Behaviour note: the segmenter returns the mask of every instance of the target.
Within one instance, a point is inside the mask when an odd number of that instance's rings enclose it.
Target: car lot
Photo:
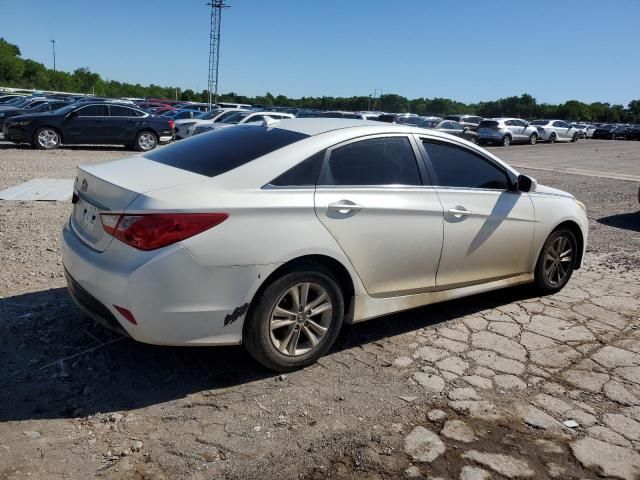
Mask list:
[[[97,474],[109,478],[266,478],[277,474],[282,478],[395,478],[412,465],[426,477],[458,478],[463,467],[484,469],[496,476],[594,478],[598,468],[611,477],[636,478],[640,473],[640,390],[640,302],[640,218],[637,191],[640,180],[640,143],[592,140],[563,144],[490,148],[497,155],[544,184],[569,191],[587,204],[591,226],[586,264],[559,295],[543,298],[531,297],[525,287],[460,300],[379,319],[345,329],[333,350],[315,366],[282,377],[259,368],[240,348],[190,349],[152,347],[121,340],[87,321],[66,295],[60,260],[60,230],[70,211],[67,203],[0,202],[0,258],[3,273],[0,282],[0,335],[7,340],[0,347],[4,367],[0,373],[0,474],[6,477],[85,478]],[[0,141],[0,189],[34,178],[73,178],[77,163],[91,163],[131,155],[126,149],[73,147],[44,152],[25,149]],[[572,419],[581,425],[571,430],[559,422]],[[513,458],[491,456],[500,452]]]

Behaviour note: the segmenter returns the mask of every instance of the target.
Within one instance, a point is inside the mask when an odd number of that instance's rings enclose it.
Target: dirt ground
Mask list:
[[[437,478],[466,480],[492,478],[640,479],[640,211],[637,198],[638,182],[616,178],[621,174],[640,177],[640,142],[582,141],[572,145],[537,145],[535,160],[528,163],[526,146],[491,150],[544,184],[570,191],[588,206],[591,231],[585,264],[561,293],[540,299],[525,286],[427,307],[345,328],[331,352],[311,368],[280,376],[258,367],[241,348],[175,348],[147,346],[117,337],[86,319],[66,294],[60,257],[60,230],[70,211],[70,203],[0,201],[0,386],[0,478],[77,479],[206,479]],[[44,153],[0,142],[0,190],[34,178],[73,178],[75,165],[128,156],[129,152],[120,149],[76,148]],[[586,175],[574,174],[581,157],[590,158]],[[570,163],[574,173],[552,171]]]

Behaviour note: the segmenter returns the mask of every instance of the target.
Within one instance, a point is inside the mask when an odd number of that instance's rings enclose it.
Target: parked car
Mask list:
[[[75,183],[73,213],[64,227],[62,255],[69,291],[79,306],[93,319],[137,341],[163,345],[244,345],[254,358],[270,369],[285,371],[308,366],[330,349],[344,323],[352,323],[437,302],[520,284],[532,284],[539,293],[559,292],[581,264],[587,241],[588,222],[584,205],[568,193],[539,185],[479,146],[460,143],[436,130],[342,119],[290,119],[271,125],[249,124],[226,128],[129,159],[79,166]]]
[[[4,95],[0,95],[0,105],[10,101],[25,97],[24,95],[14,94],[6,94]]]
[[[630,140],[640,140],[640,125],[634,125],[630,127],[629,126],[627,133],[627,139]]]
[[[437,125],[443,120],[441,117],[429,116],[419,116],[416,125],[422,128],[433,128]]]
[[[3,128],[4,138],[15,143],[29,143],[37,148],[46,150],[58,148],[61,144],[121,144],[142,151],[148,151],[161,144],[171,141],[173,137],[173,121],[124,104],[120,105],[113,103],[75,103],[52,112],[28,114],[13,117],[6,121]]]
[[[592,138],[597,139],[608,139],[612,140],[619,139],[627,139],[627,128],[626,126],[610,124],[606,124],[598,127],[594,132]]]
[[[268,118],[275,120],[281,120],[295,117],[291,114],[279,112],[259,111],[239,111],[221,121],[214,124],[205,124],[197,125],[194,130],[193,135],[196,135],[213,130],[244,124],[257,122],[261,122]]]
[[[472,115],[463,115],[458,114],[454,115],[448,115],[444,117],[444,120],[452,120],[457,122],[461,124],[462,126],[475,131],[478,127],[483,118],[478,116]]]
[[[455,121],[449,120],[443,120],[432,127],[428,127],[451,135],[460,137],[473,143],[478,143],[478,133],[463,126],[459,123]]]
[[[175,109],[166,112],[161,115],[165,117],[173,119],[174,121],[186,119],[191,119],[196,118],[203,113],[197,110],[181,109]]]
[[[496,118],[494,119],[485,119],[481,121],[478,128],[479,140],[480,143],[496,143],[507,147],[513,143],[527,143],[534,146],[537,143],[539,136],[537,128],[524,120],[516,118]]]
[[[58,100],[47,100],[41,102],[33,103],[24,108],[17,108],[2,110],[0,112],[0,132],[2,129],[5,121],[13,117],[30,113],[45,112],[50,112],[58,109],[70,104],[70,102]]]
[[[544,141],[548,141],[549,143],[553,143],[557,141],[567,141],[576,142],[578,139],[578,131],[568,123],[562,120],[548,120],[545,119],[541,120],[535,120],[529,124],[537,128],[538,134],[538,139]]]
[[[202,113],[199,116],[189,119],[176,120],[175,125],[175,138],[178,140],[192,136],[196,127],[200,125],[208,125],[224,121],[224,120],[237,112],[245,112],[248,110],[231,108],[224,108]]]
[[[572,125],[578,132],[579,138],[583,139],[592,138],[593,136],[593,132],[595,131],[596,127],[592,125],[588,124],[572,123]]]
[[[210,110],[210,107],[208,103],[186,102],[181,103],[173,105],[174,108],[182,109],[195,110],[202,112],[206,112]]]

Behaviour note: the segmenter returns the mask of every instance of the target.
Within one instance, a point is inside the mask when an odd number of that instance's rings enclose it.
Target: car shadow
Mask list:
[[[277,376],[256,363],[241,347],[166,347],[141,344],[114,334],[91,321],[74,305],[64,287],[50,290],[27,293],[0,299],[0,333],[4,341],[0,345],[2,364],[0,371],[0,422],[34,419],[71,418],[106,412],[129,410],[178,399],[197,392],[231,387]],[[465,315],[530,297],[531,290],[525,287],[512,288],[412,310],[345,327],[328,355],[332,356],[359,346],[458,318]]]
[[[124,146],[116,145],[62,145],[57,149],[52,151],[60,150],[83,151],[114,151],[131,152],[132,155],[138,152]],[[0,150],[35,150],[35,148],[26,143],[17,144],[15,143],[0,140]]]
[[[604,225],[612,227],[640,232],[640,211],[636,212],[619,214],[604,217],[597,219],[597,222]]]

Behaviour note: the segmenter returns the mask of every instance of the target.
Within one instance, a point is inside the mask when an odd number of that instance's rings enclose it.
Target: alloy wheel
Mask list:
[[[545,254],[543,268],[545,279],[552,287],[563,283],[567,276],[571,271],[574,253],[572,243],[568,237],[564,236],[559,236],[549,246]]]
[[[503,139],[503,146],[507,147],[510,146],[511,142],[511,140],[509,136],[507,134]]]
[[[329,329],[333,315],[333,307],[330,296],[327,290],[319,284],[310,282],[302,282],[294,285],[284,292],[278,300],[271,314],[269,327],[271,341],[274,347],[282,354],[289,356],[298,356],[303,355],[317,348]]]
[[[138,142],[139,147],[143,150],[146,151],[153,149],[156,145],[156,138],[152,133],[148,132],[144,132],[139,135]]]
[[[59,136],[55,130],[51,129],[42,129],[38,134],[37,139],[38,143],[42,148],[47,149],[55,148],[59,142]]]

